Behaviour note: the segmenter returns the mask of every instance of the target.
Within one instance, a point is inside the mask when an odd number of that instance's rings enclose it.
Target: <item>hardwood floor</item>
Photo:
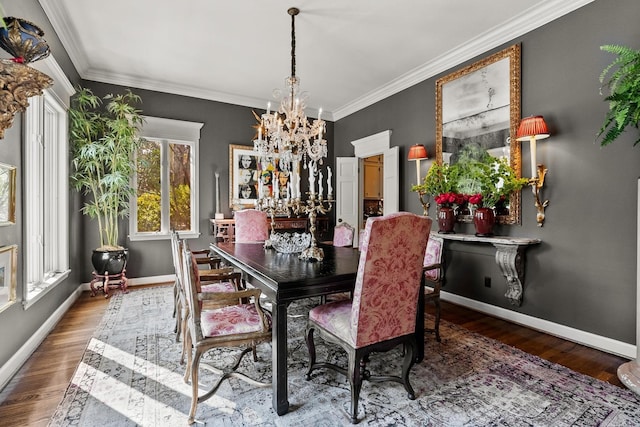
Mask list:
[[[60,401],[92,335],[108,304],[108,300],[101,297],[92,297],[85,291],[78,300],[0,394],[0,424],[15,426],[45,426]],[[442,318],[476,332],[572,369],[618,386],[624,387],[616,376],[617,367],[628,359],[605,353],[524,327],[476,312],[454,304],[442,302]]]

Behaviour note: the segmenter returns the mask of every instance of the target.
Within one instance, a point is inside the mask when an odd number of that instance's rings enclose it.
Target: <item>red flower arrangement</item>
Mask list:
[[[478,193],[479,194],[470,195],[468,200],[470,204],[480,207],[482,207],[483,203],[483,198],[482,194]]]
[[[436,203],[441,206],[449,206],[454,204],[461,205],[464,201],[464,195],[452,192],[447,193],[443,193],[438,195],[434,197]]]

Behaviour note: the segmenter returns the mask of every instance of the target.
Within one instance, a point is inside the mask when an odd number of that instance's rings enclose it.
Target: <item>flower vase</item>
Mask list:
[[[439,233],[446,234],[454,233],[454,227],[456,220],[455,212],[453,208],[448,206],[439,206],[437,217],[438,219]]]
[[[477,207],[474,212],[473,218],[476,231],[475,235],[479,237],[488,237],[493,236],[493,229],[495,222],[495,215],[493,209],[486,207]]]
[[[471,212],[467,201],[464,201],[457,207],[456,212],[456,216],[458,220],[462,220],[463,218],[471,215]]]

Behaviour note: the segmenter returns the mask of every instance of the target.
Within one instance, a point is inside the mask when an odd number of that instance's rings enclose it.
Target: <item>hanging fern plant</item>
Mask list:
[[[640,51],[623,46],[615,45],[601,46],[601,50],[617,55],[616,59],[603,70],[600,76],[601,88],[608,88],[609,94],[604,100],[609,102],[609,109],[604,122],[598,133],[598,138],[602,137],[600,145],[605,146],[611,143],[621,135],[629,125],[638,129],[640,118]],[[640,136],[634,141],[634,146],[640,143]]]

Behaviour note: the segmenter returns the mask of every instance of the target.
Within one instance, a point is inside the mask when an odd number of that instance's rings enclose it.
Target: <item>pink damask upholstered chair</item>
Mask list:
[[[353,300],[340,300],[317,306],[310,310],[306,334],[306,341],[311,362],[305,379],[310,380],[312,371],[318,368],[330,368],[347,375],[351,390],[351,423],[357,423],[357,407],[363,380],[374,381],[393,381],[402,383],[410,399],[415,399],[415,393],[409,382],[409,372],[415,362],[416,338],[416,320],[420,287],[423,273],[423,262],[432,220],[427,217],[405,212],[400,212],[380,217],[368,218],[364,232]],[[365,368],[372,352],[386,352],[401,344],[405,347],[401,376],[382,375],[374,376]],[[338,344],[348,353],[348,365],[347,369],[328,362],[316,362],[314,335],[316,331],[323,340]]]
[[[439,327],[441,314],[440,295],[441,286],[444,280],[444,269],[443,256],[444,240],[440,237],[435,235],[431,235],[428,242],[425,254],[424,261],[425,295],[425,302],[432,301],[435,306],[435,320],[433,329],[425,328],[425,332],[430,332],[435,333],[436,341],[441,342],[439,331]]]
[[[339,222],[334,228],[333,245],[339,247],[347,247],[353,245],[354,232],[354,228],[346,222]]]
[[[244,210],[236,211],[234,215],[235,219],[235,243],[262,242],[269,238],[269,226],[266,212],[253,209],[246,209]]]
[[[268,387],[270,383],[259,382],[237,370],[243,357],[253,349],[255,345],[271,341],[271,319],[268,313],[263,311],[259,302],[261,293],[259,289],[246,289],[235,292],[202,292],[197,272],[197,265],[185,243],[182,253],[182,258],[185,281],[184,285],[189,315],[187,319],[188,331],[185,335],[187,354],[187,368],[184,379],[186,383],[191,378],[192,390],[192,397],[188,423],[194,424],[197,405],[213,396],[223,381],[231,377],[238,378],[257,386]],[[201,360],[202,355],[215,347],[238,347],[242,348],[231,368],[221,369]],[[220,376],[216,383],[205,393],[200,396],[199,389],[204,384],[199,384],[199,370],[201,365]],[[211,300],[220,308],[202,311],[202,305]],[[256,355],[254,350],[254,361]]]

